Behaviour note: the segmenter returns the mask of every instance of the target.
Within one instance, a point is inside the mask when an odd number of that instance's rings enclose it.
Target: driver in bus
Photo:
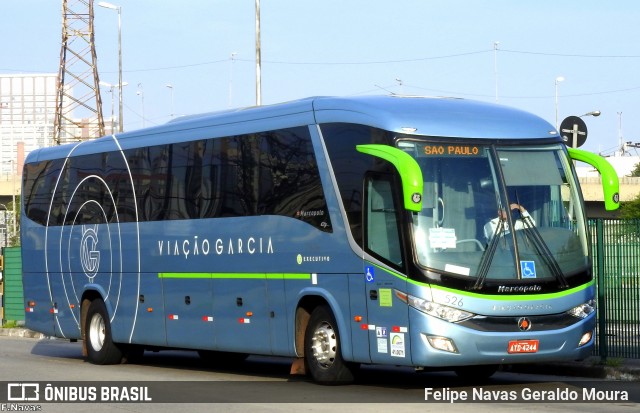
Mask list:
[[[503,207],[498,210],[498,216],[486,223],[484,227],[484,235],[489,242],[496,232],[501,221],[502,223],[502,228],[500,231],[499,235],[509,234],[509,224],[507,218],[507,212]],[[509,207],[511,211],[518,210],[521,215],[521,219],[514,220],[514,230],[520,230],[526,228],[524,221],[526,218],[531,225],[535,225],[535,221],[524,207],[516,203],[511,203]]]

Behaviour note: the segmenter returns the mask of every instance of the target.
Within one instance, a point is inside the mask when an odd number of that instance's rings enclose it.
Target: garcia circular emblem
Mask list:
[[[98,243],[98,225],[88,225],[82,227],[82,236],[80,244],[80,257],[82,269],[91,282],[98,271],[100,262],[100,252],[97,247]]]

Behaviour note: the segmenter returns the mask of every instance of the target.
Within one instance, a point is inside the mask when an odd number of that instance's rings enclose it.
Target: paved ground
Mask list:
[[[556,363],[552,364],[543,363],[520,365],[513,365],[506,368],[510,371],[523,373],[552,375],[557,373],[558,375],[567,376],[630,381],[640,381],[640,359],[622,359],[612,358],[602,363],[599,357],[592,357],[582,361]],[[40,339],[48,336],[22,328],[0,328],[0,336],[8,336]]]

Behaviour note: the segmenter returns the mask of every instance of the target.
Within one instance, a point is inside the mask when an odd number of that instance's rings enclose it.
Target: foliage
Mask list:
[[[18,327],[17,322],[18,321],[10,320],[5,320],[4,325],[3,323],[2,328],[14,328]]]
[[[619,217],[623,219],[640,219],[640,193],[636,198],[630,201],[624,202],[621,203]]]
[[[621,203],[620,212],[619,216],[623,219],[636,219],[640,218],[640,193],[633,200]],[[632,177],[640,177],[640,163],[637,163],[629,176]]]
[[[16,218],[15,216],[16,224],[16,233],[14,234],[12,233],[13,221],[9,217],[7,224],[10,227],[5,230],[8,230],[11,235],[7,241],[7,246],[19,246],[20,244],[20,199],[20,195],[15,195],[15,202]],[[12,215],[13,209],[13,201],[6,204],[7,211]]]

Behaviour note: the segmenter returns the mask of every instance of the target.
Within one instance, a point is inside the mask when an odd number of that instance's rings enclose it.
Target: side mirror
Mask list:
[[[418,212],[422,210],[423,189],[424,184],[420,167],[414,158],[402,150],[386,145],[370,144],[356,146],[357,151],[376,157],[383,159],[393,164],[396,169],[399,173],[401,178],[404,204],[404,209],[414,212]]]
[[[598,170],[602,178],[602,183],[604,195],[605,209],[608,210],[615,210],[619,208],[619,181],[616,171],[606,159],[593,153],[578,149],[572,148],[567,148],[570,157],[574,160],[584,162],[590,164]]]

